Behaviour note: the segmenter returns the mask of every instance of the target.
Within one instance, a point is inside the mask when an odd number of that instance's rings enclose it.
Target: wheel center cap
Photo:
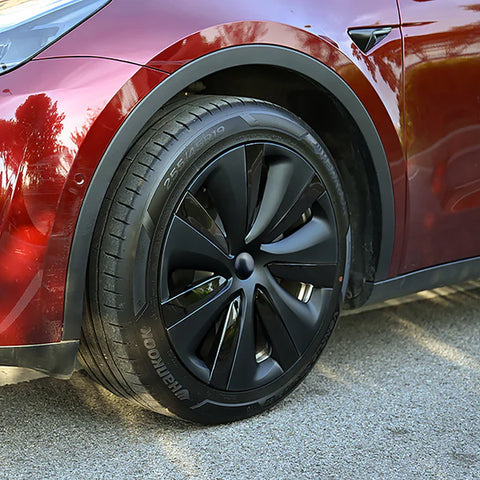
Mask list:
[[[244,280],[250,277],[254,270],[254,259],[249,253],[243,252],[238,255],[235,260],[234,265],[236,274],[240,279]]]

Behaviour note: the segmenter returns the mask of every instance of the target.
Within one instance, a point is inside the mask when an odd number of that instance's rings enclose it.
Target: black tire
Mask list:
[[[189,98],[161,110],[124,159],[103,202],[91,251],[86,301],[86,314],[79,357],[89,373],[107,388],[150,409],[200,423],[211,424],[242,419],[267,409],[289,393],[311,369],[332,333],[339,311],[348,270],[349,226],[346,202],[336,167],[318,136],[299,118],[277,105],[246,98],[207,96]]]

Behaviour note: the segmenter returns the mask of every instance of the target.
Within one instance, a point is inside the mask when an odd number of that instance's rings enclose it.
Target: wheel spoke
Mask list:
[[[291,367],[299,358],[299,354],[284,324],[273,307],[268,298],[261,290],[257,290],[256,309],[261,322],[265,329],[272,348],[272,352],[271,356],[276,359],[284,371]]]
[[[335,221],[335,216],[332,204],[328,195],[325,191],[317,200],[315,203],[319,210],[316,210],[322,212],[322,216],[327,219],[333,225]]]
[[[221,328],[220,335],[216,349],[209,377],[209,382],[214,385],[220,385],[225,389],[227,384],[232,361],[232,355],[234,348],[235,337],[239,329],[240,317],[240,307],[241,309],[240,296],[231,301]]]
[[[198,201],[194,196],[187,192],[187,193],[178,212],[179,217],[188,223],[203,235],[218,246],[225,252],[228,252],[228,247],[226,239],[224,235],[216,223],[210,215]]]
[[[262,241],[265,243],[269,243],[273,241],[282,234],[283,234],[297,222],[306,211],[311,208],[315,201],[319,199],[322,195],[326,196],[325,188],[322,183],[318,178],[314,178],[305,189],[301,192],[300,196],[296,199],[291,206],[280,220],[262,236]]]
[[[236,299],[230,306],[225,322],[220,343],[219,344],[215,364],[211,371],[210,383],[218,388],[229,388],[229,381],[234,369],[238,369],[235,365],[240,356],[244,362],[242,370],[242,378],[250,381],[252,377],[252,370],[255,366],[255,344],[251,302],[239,299]],[[234,302],[237,302],[238,306],[233,306]]]
[[[182,359],[200,378],[207,382],[209,381],[210,373],[208,368],[198,357],[196,353],[197,348],[232,300],[233,293],[230,282],[227,287],[223,288],[214,295],[208,295],[200,305],[197,304],[193,310],[170,327],[167,330],[171,340]]]
[[[246,243],[250,243],[258,238],[272,225],[274,225],[283,218],[309,185],[314,175],[312,168],[292,152],[287,156],[280,156],[274,160],[270,161],[265,188],[257,216],[253,225],[246,238]]]
[[[219,214],[222,222],[225,228],[227,237],[233,252],[237,252],[243,245],[245,235],[247,219],[247,181],[245,151],[245,147],[238,147],[226,153],[215,162],[213,170],[209,175],[207,181],[207,189],[215,207]]]
[[[278,278],[285,279],[312,285],[317,288],[332,287],[334,286],[337,268],[337,264],[304,264],[282,263],[273,263],[268,266],[271,273]]]
[[[267,274],[265,287],[272,304],[282,321],[295,345],[298,352],[303,353],[310,343],[317,330],[319,306],[321,308],[327,296],[320,293],[325,289],[315,291],[312,301],[307,303],[303,303],[295,298],[281,287],[270,274]]]
[[[265,148],[265,144],[254,144],[246,146],[247,177],[248,195],[247,194],[248,201],[248,207],[247,224],[249,228],[253,220],[255,210],[258,204],[262,177],[262,171],[264,164]]]
[[[164,261],[162,266],[161,283],[162,300],[165,300],[165,295],[168,299],[168,279],[171,272],[177,269],[187,269],[211,271],[228,278],[230,274],[227,265],[229,260],[226,254],[210,240],[199,232],[197,229],[177,216],[174,216],[167,237],[164,253]]]
[[[211,373],[210,382],[213,386],[233,391],[247,390],[267,383],[282,374],[283,370],[275,360],[270,358],[258,364],[256,360],[256,353],[254,319],[253,302],[242,300],[239,313],[235,315],[230,314],[233,309],[229,308],[225,322],[224,331],[222,335],[214,367]]]
[[[236,343],[230,351],[231,356],[230,361],[231,368],[227,385],[227,389],[232,390],[239,390],[251,388],[257,367],[255,356],[255,339],[253,302],[251,298],[242,302],[241,321],[237,333]]]
[[[273,262],[300,263],[335,263],[337,260],[337,242],[335,229],[328,221],[318,217],[313,217],[309,222],[293,233],[285,238],[279,241],[261,246],[261,251],[265,252],[268,259],[267,263]]]
[[[216,296],[227,287],[227,280],[220,276],[215,276],[204,281],[186,290],[162,303],[162,307],[164,315],[164,321],[167,327],[170,327],[200,308],[209,301]]]

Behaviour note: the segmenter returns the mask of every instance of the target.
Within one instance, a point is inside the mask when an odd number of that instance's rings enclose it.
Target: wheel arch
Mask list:
[[[116,133],[99,163],[87,191],[79,214],[71,247],[66,280],[64,317],[63,340],[75,340],[80,338],[83,310],[79,305],[83,305],[83,299],[90,246],[95,225],[103,198],[119,164],[133,142],[148,121],[163,105],[193,84],[217,72],[232,68],[250,65],[259,65],[285,69],[310,80],[324,89],[346,110],[354,122],[360,133],[371,160],[381,206],[381,220],[378,259],[376,269],[375,280],[382,280],[387,277],[393,249],[395,226],[395,214],[393,189],[389,165],[380,137],[370,116],[364,106],[355,93],[342,78],[327,66],[307,55],[287,48],[270,45],[246,45],[226,48],[206,55],[187,64],[165,79],[146,96],[133,110]]]

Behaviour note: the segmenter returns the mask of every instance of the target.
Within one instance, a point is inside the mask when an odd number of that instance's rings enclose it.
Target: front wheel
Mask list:
[[[190,99],[168,106],[139,138],[124,159],[105,198],[95,232],[90,261],[87,300],[88,314],[84,324],[81,359],[93,376],[111,390],[156,411],[167,411],[179,417],[206,424],[232,421],[261,412],[288,394],[310,370],[331,334],[338,315],[348,268],[349,233],[346,202],[335,166],[319,137],[299,118],[279,106],[247,98],[207,96]]]

